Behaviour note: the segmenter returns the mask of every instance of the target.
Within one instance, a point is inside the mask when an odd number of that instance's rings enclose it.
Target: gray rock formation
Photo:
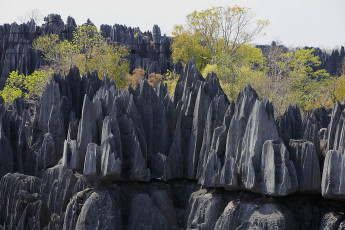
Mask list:
[[[341,223],[344,219],[344,215],[340,213],[330,212],[331,213],[326,213],[323,217],[320,226],[319,230],[335,230],[342,229],[340,226]]]
[[[294,107],[290,104],[287,109],[281,117],[280,115],[277,119],[278,127],[278,131],[280,136],[284,142],[285,146],[289,145],[290,138],[291,139],[302,139],[303,137],[302,123],[302,119],[300,111],[296,104]]]
[[[40,171],[44,171],[46,168],[54,166],[57,162],[58,160],[55,154],[55,143],[51,134],[50,133],[46,133],[44,136],[44,138],[40,151],[37,156],[36,160],[37,170],[36,175],[41,175],[44,174]]]
[[[92,102],[89,99],[87,95],[85,95],[84,100],[82,112],[82,117],[79,124],[78,131],[77,141],[78,149],[77,166],[75,166],[79,169],[82,169],[84,165],[84,162],[88,144],[96,142],[96,137],[97,133],[96,126],[96,121],[94,115],[94,110]]]
[[[3,125],[3,121],[1,117],[0,119],[0,159],[2,159],[0,162],[0,178],[2,177],[7,173],[13,172],[13,156],[11,144],[9,140],[7,138],[4,132]]]
[[[0,106],[0,135],[3,176],[0,181],[0,217],[0,226],[6,229],[45,229],[196,229],[313,229],[328,226],[342,226],[345,221],[341,214],[338,219],[324,215],[328,213],[344,213],[344,183],[344,105],[337,103],[329,119],[329,112],[323,109],[300,113],[296,107],[290,106],[284,115],[275,120],[272,105],[265,99],[261,100],[249,85],[240,93],[236,102],[229,102],[214,73],[202,79],[193,59],[182,71],[172,98],[168,95],[166,85],[160,84],[156,91],[144,80],[134,89],[130,86],[128,90],[117,89],[114,83],[105,78],[102,82],[95,73],[88,73],[80,79],[78,68],[72,68],[68,76],[54,75],[53,80],[47,87],[40,107],[18,99],[11,109]],[[43,179],[17,174],[4,174],[15,171],[36,175]],[[156,28],[155,41],[164,43]],[[61,24],[53,15],[51,23]],[[323,151],[329,149],[323,164]],[[319,165],[323,166],[322,179]]]
[[[245,131],[242,141],[240,151],[239,163],[240,183],[247,189],[255,191],[260,191],[259,185],[260,171],[260,162],[262,150],[263,145],[266,140],[275,140],[279,139],[276,127],[274,120],[273,111],[273,107],[267,102],[257,100],[254,106],[251,114],[248,120]]]
[[[318,193],[320,192],[321,184],[320,167],[317,155],[315,149],[314,144],[308,141],[298,140],[290,140],[290,143],[288,147],[290,153],[290,157],[295,167],[297,175],[298,181],[298,192],[313,192]]]
[[[132,201],[130,206],[131,210],[129,218],[129,222],[130,224],[129,229],[133,230],[138,229],[161,229],[165,230],[172,229],[172,227],[166,218],[156,206],[153,202],[148,194],[144,193],[145,194],[139,194],[135,195]]]
[[[46,205],[40,200],[34,202],[27,205],[24,210],[22,214],[16,229],[20,230],[31,229],[43,229],[48,226],[50,218],[50,211]]]
[[[219,218],[214,229],[281,229],[296,229],[296,221],[292,213],[279,205],[274,203],[255,200],[257,201],[252,202],[230,201]]]
[[[66,168],[74,169],[75,170],[79,169],[78,166],[79,159],[80,157],[78,153],[77,142],[76,140],[70,140],[68,139],[64,141],[64,148],[63,152],[62,165]]]
[[[344,173],[345,167],[345,160],[344,153],[336,150],[331,150],[327,152],[324,164],[322,177],[321,188],[322,195],[327,198],[338,199],[345,199],[345,177]]]
[[[222,213],[226,205],[226,199],[216,192],[209,193],[205,190],[199,190],[191,195],[189,203],[190,207],[189,208],[189,212],[186,229],[214,229],[215,225],[219,217]]]
[[[337,102],[334,107],[332,112],[331,119],[328,129],[328,139],[327,150],[338,150],[343,151],[345,143],[344,144],[345,127],[344,129],[345,119],[345,105],[341,104]]]
[[[298,182],[295,167],[289,153],[286,148],[284,144],[280,141],[266,140],[262,147],[261,163],[260,168],[260,175],[261,187],[259,191],[264,194],[280,196],[284,196],[291,193],[296,191],[298,187]]]
[[[0,225],[4,226],[5,229],[16,229],[19,224],[25,220],[26,221],[30,218],[29,213],[22,215],[27,203],[34,201],[38,198],[35,198],[39,192],[40,188],[41,180],[38,178],[17,173],[13,174],[7,174],[1,178],[0,183],[0,203],[1,207],[0,212]],[[26,197],[33,198],[29,200],[25,199]],[[25,195],[21,199],[21,194]],[[45,221],[42,218],[41,221]],[[21,217],[23,220],[21,221]]]
[[[65,130],[64,125],[63,116],[60,111],[60,110],[57,106],[53,105],[51,109],[50,115],[48,123],[48,133],[50,133],[51,134],[55,144],[54,155],[50,155],[50,159],[53,164],[56,164],[61,158],[63,154],[63,145],[65,138]]]
[[[76,229],[80,230],[85,229],[90,229],[88,230],[97,229],[99,230],[104,229],[122,229],[121,222],[121,209],[120,211],[121,204],[118,195],[116,191],[109,190],[99,191],[91,191],[86,194],[85,201],[82,205],[79,215],[77,219],[74,227],[71,227],[74,225],[70,225],[70,228],[65,228],[66,225],[64,225],[64,229]],[[71,202],[73,203],[74,197]],[[66,217],[65,222],[66,224]]]
[[[38,124],[39,129],[46,133],[48,132],[48,123],[53,106],[59,106],[60,100],[60,96],[59,85],[53,81],[51,81],[51,82],[47,84],[44,91],[42,95],[42,98],[39,117]]]
[[[42,185],[40,189],[40,193],[42,197],[42,201],[47,205],[51,212],[59,215],[65,211],[68,204],[73,195],[79,191],[83,190],[90,185],[81,177],[74,174],[72,170],[63,168],[61,164],[56,166],[48,169],[44,172],[42,181]]]

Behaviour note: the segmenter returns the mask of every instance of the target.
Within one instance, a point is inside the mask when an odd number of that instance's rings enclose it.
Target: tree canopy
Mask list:
[[[319,69],[321,62],[313,49],[289,49],[274,42],[264,54],[261,49],[250,44],[257,38],[263,35],[263,30],[268,26],[269,22],[265,20],[259,20],[255,18],[255,14],[249,8],[235,7],[216,7],[200,11],[195,11],[186,16],[186,25],[175,25],[173,32],[173,57],[175,62],[180,61],[184,64],[194,57],[197,65],[205,78],[211,72],[217,73],[223,88],[230,99],[236,99],[237,95],[247,84],[251,84],[261,97],[267,97],[272,101],[277,115],[283,113],[289,104],[296,104],[303,109],[309,109],[324,106],[331,107],[340,94],[337,90],[342,83],[342,78],[331,78],[325,69]]]
[[[44,90],[45,85],[51,80],[51,76],[53,72],[52,70],[39,70],[41,71],[36,71],[30,75],[26,76],[17,72],[19,71],[12,71],[6,81],[6,85],[3,90],[0,91],[0,94],[6,104],[12,105],[15,99],[23,97],[26,98],[41,97]]]
[[[193,55],[196,60],[198,67],[202,68],[209,64],[213,65],[215,64],[224,67],[229,67],[235,59],[243,55],[240,51],[243,45],[251,43],[254,39],[262,35],[263,29],[268,25],[268,21],[256,20],[253,12],[248,8],[236,7],[215,7],[201,11],[195,11],[187,16],[187,22],[186,26],[180,25],[175,26],[173,32],[174,41],[173,46],[174,52],[173,56],[175,61],[179,60],[185,64]]]
[[[126,76],[129,71],[129,64],[126,57],[129,53],[126,47],[121,45],[115,44],[107,40],[102,36],[100,31],[95,26],[90,23],[87,23],[77,27],[73,34],[73,41],[61,40],[57,34],[52,34],[39,37],[34,40],[32,47],[42,52],[44,58],[48,61],[51,66],[55,65],[56,70],[65,73],[70,67],[77,66],[82,74],[88,71],[90,72],[97,71],[100,78],[106,76],[111,80],[115,80],[118,87],[123,88],[127,85],[127,80]]]

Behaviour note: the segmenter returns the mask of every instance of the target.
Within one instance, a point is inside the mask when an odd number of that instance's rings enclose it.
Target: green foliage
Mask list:
[[[322,88],[327,85],[329,74],[323,69],[314,71],[314,68],[321,64],[319,57],[314,55],[314,49],[301,49],[294,52],[288,52],[281,55],[285,58],[285,62],[286,69],[284,69],[285,75],[290,81],[290,95],[293,100],[289,102],[296,103],[299,107],[305,109],[307,102],[312,103],[317,99],[319,93],[323,90]]]
[[[221,80],[221,85],[230,100],[235,100],[239,92],[248,84],[252,86],[261,98],[267,97],[272,102],[277,116],[285,111],[289,104],[296,104],[302,109],[314,109],[321,106],[332,107],[336,97],[342,99],[341,91],[343,92],[342,84],[345,80],[342,78],[329,78],[329,74],[324,70],[314,70],[320,63],[319,57],[314,55],[314,49],[289,51],[276,49],[279,47],[273,47],[270,53],[264,58],[259,50],[248,45],[244,45],[240,50],[243,55],[233,59],[232,65],[229,67],[220,66],[216,64],[207,64],[202,71],[203,78],[214,71]]]
[[[46,84],[50,82],[51,78],[52,73],[53,75],[53,70],[45,71],[46,70],[43,70],[39,71],[34,71],[32,74],[25,77],[24,78],[24,86],[27,92],[27,96],[26,97],[36,96],[41,97],[42,95]]]
[[[37,38],[33,43],[33,48],[42,51],[45,59],[49,62],[51,67],[56,66],[56,70],[59,72],[66,73],[70,67],[77,66],[82,74],[88,71],[90,72],[97,71],[100,78],[107,76],[110,80],[114,80],[119,88],[123,88],[127,86],[127,80],[126,76],[129,71],[129,64],[126,58],[129,53],[125,46],[115,44],[105,40],[100,31],[92,24],[88,23],[77,27],[73,34],[73,39],[71,42],[67,40],[60,41],[58,34],[52,34]]]
[[[23,96],[23,92],[22,90],[24,87],[24,75],[20,74],[19,76],[18,71],[12,71],[7,79],[6,84],[6,85],[2,91],[0,91],[0,93],[6,104],[13,104],[13,101],[18,98],[20,98]]]
[[[201,71],[203,72],[201,72],[203,77],[206,78],[208,74],[212,73],[212,72],[217,74],[217,75],[219,74],[218,67],[217,65],[213,64],[214,65],[210,64],[207,64],[205,68]]]
[[[180,76],[181,75],[175,74],[177,73],[173,71],[169,71],[169,69],[165,75],[165,79],[166,80],[163,82],[167,84],[167,88],[170,96],[172,96],[175,90],[177,82]]]
[[[229,68],[232,64],[235,58],[242,55],[240,49],[246,44],[248,44],[261,35],[264,28],[268,25],[268,21],[255,20],[254,16],[250,9],[236,6],[234,7],[215,7],[201,11],[195,11],[187,16],[187,26],[179,25],[174,27],[173,34],[174,43],[172,44],[174,50],[173,57],[175,61],[179,60],[184,64],[194,56],[197,65],[200,69],[204,68],[207,64],[216,64],[220,66]]]
[[[321,105],[327,103],[327,100],[322,100],[320,97],[321,94],[325,94],[329,85],[329,74],[324,69],[320,70],[313,70],[321,64],[319,57],[314,55],[314,49],[298,49],[294,51],[289,51],[281,46],[277,45],[272,45],[267,55],[267,69],[266,73],[271,83],[267,83],[266,88],[269,89],[267,96],[273,103],[273,105],[277,114],[282,114],[291,102],[291,104],[297,104],[302,109],[317,108],[316,104]],[[322,101],[325,103],[318,103]]]
[[[247,84],[251,84],[252,86],[259,85],[258,81],[263,81],[265,74],[265,69],[264,65],[265,61],[260,49],[255,48],[250,45],[242,45],[238,50],[238,55],[233,58],[232,64],[228,67],[215,64],[207,64],[206,67],[202,70],[202,74],[205,79],[209,73],[213,72],[216,73],[219,78],[224,90],[227,95],[229,99],[233,99],[235,100],[238,94]],[[261,90],[258,86],[255,90]]]
[[[50,81],[53,71],[47,71],[44,70],[40,71],[36,71],[30,75],[26,76],[22,74],[18,74],[18,71],[12,71],[7,79],[6,84],[4,88],[0,93],[6,104],[12,105],[15,99],[23,97],[28,98],[36,96],[41,97],[44,90],[45,85]]]

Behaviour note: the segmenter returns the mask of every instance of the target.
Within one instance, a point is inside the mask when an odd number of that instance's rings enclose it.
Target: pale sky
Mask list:
[[[269,26],[265,31],[267,35],[255,41],[258,44],[269,44],[273,40],[279,40],[284,44],[290,46],[316,46],[329,49],[338,46],[345,45],[345,0],[226,0],[171,0],[169,1],[157,0],[56,0],[52,1],[46,0],[0,0],[0,24],[18,22],[18,18],[24,15],[31,10],[37,9],[45,16],[51,13],[59,13],[65,22],[69,15],[75,18],[77,24],[83,24],[89,17],[95,25],[107,24],[112,25],[116,23],[134,27],[139,27],[142,31],[151,30],[154,24],[158,24],[160,26],[162,33],[171,34],[172,29],[175,24],[183,24],[185,21],[185,16],[195,10],[201,10],[216,6],[232,6],[237,5],[243,7],[250,7],[256,14],[258,19],[267,19],[271,22]]]

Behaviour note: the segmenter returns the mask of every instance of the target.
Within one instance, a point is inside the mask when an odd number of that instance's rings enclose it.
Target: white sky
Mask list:
[[[140,27],[141,31],[152,30],[154,23],[160,26],[162,33],[170,34],[175,24],[183,24],[185,21],[185,16],[195,10],[200,10],[209,8],[215,6],[229,6],[238,5],[244,7],[250,7],[256,14],[258,19],[266,19],[270,20],[270,25],[265,31],[267,35],[263,38],[256,40],[255,43],[262,44],[268,44],[273,40],[278,40],[289,46],[317,46],[323,48],[333,48],[336,46],[345,45],[345,0],[226,0],[136,0],[55,0],[51,1],[47,0],[0,0],[0,24],[11,23],[31,10],[37,9],[45,16],[51,13],[57,13],[61,15],[63,20],[66,21],[68,14],[75,18],[77,24],[83,24],[88,18],[99,27],[102,23],[112,25],[116,23],[134,27]]]

